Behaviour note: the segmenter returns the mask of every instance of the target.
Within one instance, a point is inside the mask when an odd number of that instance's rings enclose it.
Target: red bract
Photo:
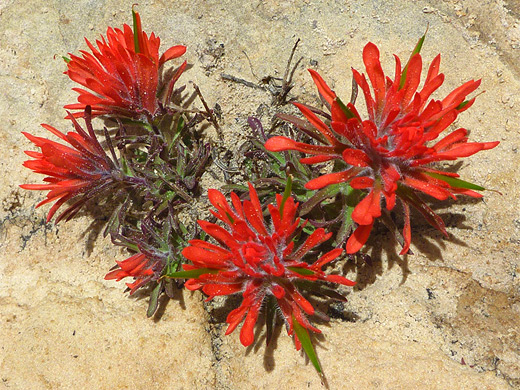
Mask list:
[[[64,107],[72,110],[82,110],[74,116],[80,116],[87,105],[92,106],[93,115],[113,114],[138,119],[143,116],[149,119],[154,117],[160,107],[157,97],[159,77],[159,69],[166,61],[179,57],[187,51],[185,46],[174,46],[170,48],[159,57],[160,40],[153,32],[149,36],[142,30],[140,16],[134,11],[134,32],[130,26],[124,24],[123,30],[108,28],[106,38],[102,36],[100,41],[96,41],[97,48],[86,39],[87,44],[92,53],[81,51],[82,57],[70,54],[71,59],[67,64],[68,69],[65,73],[74,81],[89,89],[72,88],[79,93],[78,102]],[[184,62],[170,81],[169,91],[186,66]]]
[[[379,58],[379,51],[374,44],[368,43],[363,50],[363,60],[372,87],[371,91],[365,76],[353,69],[354,79],[364,93],[369,120],[362,120],[352,103],[345,106],[315,71],[309,70],[320,93],[331,109],[331,119],[330,127],[305,105],[296,104],[302,113],[321,134],[326,145],[313,145],[296,142],[286,137],[272,137],[264,146],[271,151],[297,150],[314,156],[301,159],[302,163],[313,164],[340,158],[348,165],[345,170],[324,175],[308,182],[306,188],[316,190],[335,183],[348,182],[352,188],[366,191],[366,195],[353,210],[352,218],[359,225],[347,242],[347,253],[356,253],[368,239],[375,219],[381,216],[381,201],[384,196],[387,210],[392,210],[398,197],[401,201],[404,209],[404,245],[401,255],[408,251],[411,239],[409,205],[416,207],[432,225],[447,235],[443,221],[417,196],[417,192],[422,192],[440,200],[462,194],[477,197],[482,196],[471,189],[484,189],[456,179],[459,175],[434,169],[432,163],[464,157],[495,147],[499,142],[468,142],[467,129],[459,128],[433,143],[455,120],[459,113],[469,108],[475,99],[465,100],[467,95],[474,91],[480,85],[480,81],[469,81],[457,88],[442,100],[430,99],[431,94],[440,87],[445,75],[439,74],[440,54],[435,58],[430,66],[422,89],[418,90],[422,68],[422,59],[418,53],[412,56],[403,71],[397,55],[394,81],[384,75]]]
[[[107,274],[104,279],[109,280],[116,279],[117,282],[126,277],[134,277],[135,281],[132,283],[125,283],[131,291],[130,295],[134,293],[137,289],[150,281],[154,274],[153,268],[159,261],[151,261],[144,253],[138,253],[121,262],[117,261],[116,262],[120,268],[112,271]]]
[[[56,212],[67,200],[79,197],[77,201],[60,214],[56,221],[57,222],[64,218],[69,219],[77,212],[84,203],[102,192],[107,191],[117,184],[117,178],[121,173],[118,166],[107,155],[97,139],[92,127],[89,107],[85,112],[85,122],[88,133],[82,129],[76,120],[69,114],[74,126],[75,131],[64,134],[53,127],[42,123],[43,127],[70,145],[70,146],[22,132],[28,139],[41,149],[41,152],[28,151],[24,152],[34,160],[25,161],[23,165],[37,173],[47,176],[43,179],[47,184],[24,184],[19,186],[24,189],[49,191],[46,199],[39,203],[37,207],[50,202],[56,202],[51,208],[48,214],[47,221],[48,223]]]
[[[272,229],[266,225],[256,190],[249,183],[250,199],[242,202],[235,193],[231,193],[232,207],[219,191],[212,189],[208,191],[209,200],[217,210],[211,213],[227,225],[227,229],[206,221],[197,221],[202,229],[220,244],[216,245],[200,240],[192,240],[189,247],[185,248],[182,253],[194,265],[183,265],[184,269],[190,272],[201,271],[200,275],[186,281],[186,287],[191,290],[201,289],[211,299],[216,296],[240,293],[244,296],[240,307],[230,312],[227,318],[229,325],[226,334],[231,333],[241,322],[245,318],[240,334],[241,343],[246,347],[254,341],[254,327],[264,300],[270,296],[274,297],[287,326],[289,335],[294,333],[293,323],[295,319],[302,327],[317,332],[321,332],[311,324],[306,316],[315,314],[313,306],[299,291],[298,282],[314,282],[319,280],[351,286],[355,283],[339,275],[326,275],[321,268],[339,256],[343,249],[335,249],[325,254],[310,265],[301,259],[313,248],[328,239],[331,235],[320,228],[313,232],[301,247],[295,250],[292,238],[300,222],[300,218],[296,218],[297,205],[292,197],[284,198],[278,194],[276,198],[276,205],[268,205],[272,223]],[[299,350],[300,342],[295,334],[296,345]]]

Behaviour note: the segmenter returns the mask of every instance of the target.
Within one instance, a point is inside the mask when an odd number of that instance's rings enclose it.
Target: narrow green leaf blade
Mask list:
[[[403,89],[406,79],[407,72],[409,63],[411,58],[415,55],[419,53],[421,51],[428,29],[428,27],[426,31],[424,34],[418,41],[404,69],[401,75],[400,83],[399,85],[399,89]]]
[[[293,283],[300,289],[316,295],[323,296],[339,301],[346,302],[347,298],[339,293],[334,289],[327,286],[323,284],[310,281],[306,280],[298,280]]]
[[[444,181],[453,187],[467,189],[476,190],[480,191],[487,190],[484,187],[456,178],[436,173],[428,172],[423,172],[427,175],[440,180]]]
[[[419,52],[421,51],[427,32],[427,30],[424,35],[419,39],[411,55],[412,58],[415,54],[421,53]]]
[[[163,281],[160,281],[157,285],[153,290],[151,294],[147,311],[147,316],[148,318],[152,316],[154,316],[153,315],[157,309],[158,305],[158,299],[162,290],[163,285]]]
[[[310,276],[315,274],[312,270],[304,268],[287,266],[286,268],[295,273],[299,274],[303,276]]]
[[[137,24],[137,14],[132,6],[133,27],[134,43],[135,54],[136,53],[140,53],[139,40]]]
[[[321,375],[322,373],[322,369],[318,359],[311,341],[310,336],[307,330],[292,316],[293,326],[294,331],[300,342],[305,352],[314,366],[317,372]]]
[[[356,117],[352,111],[343,103],[339,97],[336,97],[336,100],[339,106],[344,113],[349,119],[354,118]]]
[[[340,184],[333,184],[328,186],[318,191],[301,206],[300,215],[301,216],[305,215],[312,211],[312,209],[325,200],[325,199],[334,197],[340,190]]]
[[[165,277],[169,278],[182,279],[197,278],[202,275],[205,274],[214,274],[218,273],[218,269],[202,268],[198,268],[200,269],[196,269],[185,271],[180,271],[167,274],[165,274]]]
[[[287,200],[291,195],[292,191],[292,175],[288,174],[287,177],[287,181],[283,196],[279,210],[280,215],[281,217],[283,216],[283,212],[284,206]]]
[[[466,105],[471,101],[467,100],[465,101],[464,101],[457,106],[456,109],[456,110],[460,110],[466,106]]]

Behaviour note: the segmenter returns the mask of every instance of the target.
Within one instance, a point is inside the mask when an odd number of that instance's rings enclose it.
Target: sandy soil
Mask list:
[[[465,160],[459,171],[465,179],[502,192],[486,192],[483,201],[460,200],[437,205],[452,238],[445,240],[417,216],[413,224],[413,256],[400,258],[388,233],[382,227],[370,240],[372,264],[359,263],[348,275],[359,283],[349,295],[349,302],[328,312],[334,317],[316,348],[331,389],[520,389],[520,214],[519,179],[520,1],[310,1],[148,1],[139,4],[145,31],[154,31],[163,39],[163,48],[182,43],[188,46],[186,57],[192,66],[183,77],[198,83],[210,105],[221,105],[226,146],[247,138],[247,116],[256,113],[267,125],[273,114],[269,92],[222,80],[221,72],[253,81],[269,76],[281,76],[295,39],[302,39],[297,54],[304,57],[296,72],[292,97],[317,105],[318,100],[306,67],[316,68],[340,95],[350,96],[351,66],[361,70],[361,50],[369,40],[379,45],[386,71],[393,72],[393,53],[405,58],[429,25],[423,57],[428,62],[440,51],[446,80],[436,97],[441,97],[466,80],[482,78],[481,94],[473,107],[458,118],[456,125],[471,129],[471,139],[478,141],[501,140],[499,147]],[[146,319],[147,295],[128,298],[121,283],[102,280],[109,267],[126,255],[99,234],[104,216],[94,207],[67,224],[44,224],[47,209],[33,209],[44,195],[19,189],[18,184],[41,180],[21,166],[30,145],[20,131],[43,135],[42,122],[67,130],[62,105],[76,101],[59,56],[86,48],[82,38],[96,39],[108,27],[131,22],[130,2],[113,0],[95,1],[4,1],[0,2],[0,127],[1,171],[0,202],[0,387],[11,389],[240,389],[244,388],[321,389],[320,379],[282,331],[273,348],[266,349],[263,342],[247,350],[241,346],[236,333],[225,337],[221,315],[204,303],[201,293],[179,293],[178,299],[163,304],[156,318]]]

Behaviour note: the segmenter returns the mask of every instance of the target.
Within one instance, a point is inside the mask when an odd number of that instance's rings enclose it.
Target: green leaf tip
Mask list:
[[[400,83],[399,85],[399,89],[402,89],[404,86],[406,81],[406,77],[409,63],[411,59],[414,55],[419,54],[422,48],[423,44],[429,28],[428,24],[425,32],[422,37],[420,37],[417,43],[412,52],[407,64],[406,65],[401,75]]]
[[[466,105],[471,101],[467,100],[465,101],[464,101],[458,105],[455,109],[458,110],[460,110],[466,106]]]
[[[205,274],[214,274],[218,273],[218,270],[214,269],[206,268],[198,268],[200,269],[196,269],[185,271],[180,271],[167,274],[164,275],[165,278],[184,279],[197,278],[202,275]]]
[[[292,179],[292,175],[288,174],[287,175],[287,181],[283,196],[279,210],[281,218],[283,216],[283,212],[284,206],[287,200],[291,195],[292,191],[292,185],[293,181]]]
[[[487,190],[484,187],[456,178],[436,173],[428,172],[423,172],[429,176],[441,180],[447,183],[451,186],[456,188],[460,188],[480,191]]]
[[[139,38],[140,22],[138,13],[135,11],[134,7],[138,5],[139,4],[135,3],[132,6],[133,29],[134,41],[134,45],[135,53],[140,53]]]
[[[296,320],[294,316],[292,316],[293,326],[294,331],[304,350],[309,359],[312,363],[318,373],[322,376],[322,369],[316,354],[309,334],[307,330]]]
[[[354,118],[356,117],[352,111],[343,103],[339,97],[336,97],[335,99],[341,109],[347,117],[349,119]]]
[[[293,272],[303,276],[308,276],[316,274],[312,271],[312,270],[304,268],[287,266],[286,268]]]
[[[157,285],[153,290],[150,296],[149,305],[147,311],[147,317],[149,318],[154,315],[157,309],[158,305],[158,299],[163,286],[164,281],[160,281]]]

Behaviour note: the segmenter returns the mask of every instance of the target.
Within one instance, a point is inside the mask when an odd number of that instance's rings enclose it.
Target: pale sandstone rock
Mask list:
[[[393,52],[405,59],[429,23],[428,36],[422,53],[425,63],[442,52],[441,70],[447,77],[437,99],[470,78],[482,78],[482,94],[472,108],[460,116],[456,124],[470,129],[472,141],[501,140],[501,146],[465,160],[459,170],[463,178],[503,193],[486,192],[484,202],[461,199],[439,205],[453,239],[445,240],[417,216],[413,220],[413,251],[417,254],[401,260],[386,230],[380,227],[370,241],[373,264],[340,264],[359,285],[349,295],[349,302],[330,313],[342,318],[320,326],[324,333],[316,348],[331,389],[497,389],[520,388],[519,318],[520,228],[519,166],[518,147],[520,140],[518,45],[519,4],[515,1],[396,1],[254,1],[180,1],[173,2],[153,1],[139,6],[145,31],[156,31],[165,46],[182,43],[188,46],[186,57],[193,66],[182,78],[198,83],[210,105],[220,103],[225,144],[234,151],[247,137],[246,117],[255,113],[269,129],[273,110],[269,93],[221,80],[221,72],[253,81],[269,75],[281,77],[295,39],[302,40],[296,55],[304,57],[296,72],[292,96],[309,103],[319,104],[313,83],[304,69],[313,65],[340,95],[350,96],[351,65],[362,70],[361,51],[368,40],[379,45],[385,71],[393,74]],[[62,106],[76,99],[59,56],[85,48],[83,37],[95,40],[108,27],[131,23],[130,3],[122,1],[7,1],[0,4],[0,139],[2,182],[0,189],[0,368],[1,384],[10,389],[157,389],[321,388],[320,379],[294,346],[283,330],[266,353],[262,337],[257,345],[247,350],[240,345],[237,333],[225,337],[225,312],[235,301],[203,305],[201,293],[183,293],[164,307],[157,321],[145,318],[147,299],[127,298],[122,284],[102,280],[109,268],[127,255],[96,234],[102,227],[102,210],[92,207],[96,222],[87,211],[70,223],[44,225],[46,209],[33,210],[43,194],[19,190],[18,184],[41,180],[20,167],[29,144],[19,131],[43,134],[42,121],[67,130]],[[209,174],[203,177],[204,186],[219,185]],[[216,140],[214,132],[209,128],[206,135]]]

